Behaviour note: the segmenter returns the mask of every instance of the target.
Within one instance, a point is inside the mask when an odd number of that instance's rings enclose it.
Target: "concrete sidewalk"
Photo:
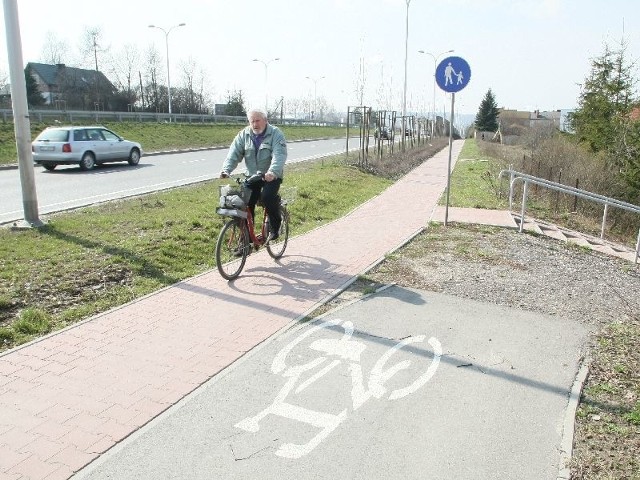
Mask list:
[[[220,372],[272,335],[318,306],[353,281],[356,276],[381,260],[385,254],[404,244],[427,224],[446,185],[448,153],[445,149],[376,197],[339,220],[291,240],[285,256],[276,263],[263,251],[250,256],[242,276],[232,284],[224,281],[215,270],[170,287],[29,344],[22,346],[0,356],[0,479],[66,479]],[[464,141],[454,141],[452,158],[456,160]]]

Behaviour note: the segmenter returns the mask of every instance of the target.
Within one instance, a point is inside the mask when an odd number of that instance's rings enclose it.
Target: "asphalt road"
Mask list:
[[[132,167],[125,163],[107,164],[86,172],[75,166],[60,166],[50,173],[39,166],[35,167],[35,180],[39,214],[41,215],[107,201],[199,182],[215,178],[221,167],[227,152],[226,148],[210,150],[150,155],[143,156],[138,166]],[[22,220],[24,216],[22,189],[18,169],[0,170],[0,224],[6,224]],[[301,142],[290,142],[288,146],[289,154],[288,163],[297,162],[346,152],[346,139],[327,139]],[[352,141],[349,148],[357,147],[357,142]]]
[[[393,287],[328,314],[314,322],[293,325],[260,346],[74,476],[74,480],[143,479],[290,479],[303,480],[321,478],[360,480],[404,479],[463,480],[489,479],[556,480],[560,468],[567,403],[587,333],[581,325],[542,315],[430,292]]]

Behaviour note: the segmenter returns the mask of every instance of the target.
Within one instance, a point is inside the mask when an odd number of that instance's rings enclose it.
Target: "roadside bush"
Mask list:
[[[605,157],[588,151],[564,135],[557,133],[551,134],[542,130],[531,129],[518,145],[508,146],[487,142],[479,142],[479,147],[483,153],[492,159],[491,173],[497,175],[500,169],[510,167],[514,170],[572,187],[613,198],[624,199],[624,181],[617,169],[611,167],[611,162],[607,162]],[[532,216],[596,235],[600,234],[604,205],[533,185],[528,192],[527,208]],[[638,215],[616,208],[609,208],[607,214],[606,237],[630,245],[635,243],[639,220]],[[515,201],[522,197],[521,183],[516,183]],[[509,189],[506,181],[502,188]]]

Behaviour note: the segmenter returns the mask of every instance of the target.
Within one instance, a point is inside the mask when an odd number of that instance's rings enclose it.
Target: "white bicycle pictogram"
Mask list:
[[[352,322],[335,319],[326,321],[307,330],[282,349],[273,360],[271,371],[286,378],[286,382],[269,406],[254,416],[248,417],[237,423],[234,427],[254,433],[260,430],[260,421],[270,414],[305,423],[321,430],[305,444],[283,443],[274,454],[282,457],[296,459],[308,454],[333,432],[347,417],[349,409],[345,408],[338,414],[322,412],[295,405],[286,401],[290,393],[300,393],[338,366],[346,363],[351,379],[352,386],[351,390],[352,410],[356,411],[371,398],[382,399],[389,391],[385,385],[392,377],[412,364],[412,360],[403,360],[390,367],[386,366],[391,357],[402,349],[410,345],[424,342],[426,335],[411,336],[403,339],[385,352],[375,363],[366,380],[360,360],[362,354],[367,347],[366,343],[353,339],[354,327]],[[345,331],[340,339],[324,338],[313,341],[309,346],[310,349],[325,354],[302,365],[288,366],[286,362],[287,357],[294,348],[306,339],[320,330],[330,327],[339,327]],[[415,392],[427,383],[434,375],[438,367],[442,353],[441,343],[432,336],[428,341],[434,351],[429,367],[410,384],[402,388],[396,388],[388,393],[388,400],[397,400]],[[303,374],[311,374],[308,378],[302,380]]]

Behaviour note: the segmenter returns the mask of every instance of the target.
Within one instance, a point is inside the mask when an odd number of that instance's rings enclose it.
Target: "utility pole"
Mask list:
[[[99,72],[97,54],[97,43],[96,39],[97,35],[97,31],[92,33],[93,40],[93,44],[95,64],[95,73],[96,71],[95,77],[96,99],[96,110],[100,110],[100,101],[99,76]]]
[[[4,0],[4,16],[11,84],[11,95],[14,119],[14,126],[22,191],[24,216],[25,223],[31,227],[38,227],[43,225],[38,216],[38,206],[35,183],[32,152],[30,147],[31,143],[31,133],[27,99],[18,12],[17,7],[17,0]]]
[[[265,112],[268,116],[269,112],[268,107],[268,67],[270,63],[281,60],[277,57],[266,61],[256,58],[251,61],[256,62],[263,63],[264,69],[265,99]]]
[[[407,86],[407,75],[408,53],[409,20],[409,12],[410,0],[406,0],[406,14],[405,37],[405,49],[404,72],[404,81],[403,98],[402,121],[402,144],[404,149],[405,136],[406,126],[406,118],[407,112],[406,108]]]
[[[172,118],[172,106],[171,89],[170,76],[169,53],[169,35],[171,31],[175,28],[185,26],[187,23],[181,23],[168,28],[170,29],[166,29],[152,24],[147,27],[152,28],[156,28],[160,30],[164,33],[165,37],[166,54],[167,72],[167,79],[168,101],[168,105],[169,121],[171,124]]]

